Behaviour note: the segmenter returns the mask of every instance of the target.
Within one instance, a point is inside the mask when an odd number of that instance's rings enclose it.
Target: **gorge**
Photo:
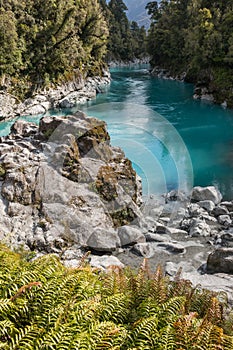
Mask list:
[[[231,271],[226,265],[212,277],[202,276],[198,270],[205,272],[207,259],[210,253],[217,249],[223,262],[230,258],[232,241],[232,203],[231,184],[231,162],[227,161],[231,155],[232,125],[232,111],[213,104],[193,100],[193,85],[153,77],[149,74],[148,65],[112,69],[112,85],[95,99],[68,110],[52,111],[40,121],[39,128],[19,120],[11,127],[11,136],[2,138],[1,157],[2,228],[3,240],[14,245],[25,244],[40,255],[49,252],[57,253],[68,266],[75,264],[86,249],[92,249],[91,261],[92,265],[105,267],[111,264],[138,266],[145,256],[155,264],[161,263],[169,274],[173,274],[182,265],[186,277],[207,287],[222,289],[231,294],[231,278],[227,273]],[[118,148],[123,148],[143,180],[144,203],[140,210],[140,186],[130,165]],[[78,109],[106,121],[114,149],[109,148],[109,137],[102,128],[96,133],[102,122],[85,118]],[[211,186],[203,195],[198,192],[193,203],[190,197],[194,185],[214,185],[221,190],[224,199]],[[68,126],[64,136],[57,138],[52,136],[61,120]],[[7,134],[14,120],[0,123],[1,135]],[[42,116],[29,116],[22,119],[38,123]],[[215,262],[219,257],[214,256],[208,268],[212,271]],[[81,137],[76,140],[70,134],[71,130]],[[46,166],[46,159],[50,159],[48,170]],[[86,136],[82,137],[78,130],[82,130]],[[230,255],[225,260],[226,248]],[[78,123],[77,130],[72,123]],[[90,149],[87,155],[83,149]],[[26,163],[30,165],[27,171]]]

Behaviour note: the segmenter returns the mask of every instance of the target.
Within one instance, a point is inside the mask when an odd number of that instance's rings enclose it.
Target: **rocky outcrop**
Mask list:
[[[116,227],[130,222],[141,214],[138,207],[140,188],[140,183],[130,161],[126,159],[123,152],[118,148],[111,147],[105,123],[93,118],[88,118],[80,112],[72,116],[64,117],[45,117],[41,119],[39,127],[33,124],[18,120],[12,127],[10,136],[0,138],[0,236],[1,241],[16,247],[22,245],[27,248],[41,252],[49,252],[61,254],[72,247],[74,257],[78,249],[90,249],[94,251],[104,251],[111,252],[120,246],[120,239]]]
[[[20,115],[37,115],[46,113],[48,110],[53,109],[72,108],[79,103],[85,102],[95,97],[97,93],[104,91],[110,82],[110,75],[109,71],[103,71],[103,75],[99,77],[100,76],[84,79],[81,77],[75,79],[63,85],[48,89],[41,90],[37,92],[31,97],[22,102],[15,97],[5,92],[0,92],[0,119],[2,120],[14,117]]]

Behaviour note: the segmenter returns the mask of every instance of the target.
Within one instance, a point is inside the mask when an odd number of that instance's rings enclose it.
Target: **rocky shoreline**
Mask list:
[[[11,119],[18,116],[45,114],[48,110],[57,109],[71,108],[79,103],[83,103],[95,97],[97,93],[104,91],[111,81],[110,73],[108,70],[104,70],[102,76],[90,77],[85,79],[80,77],[60,86],[56,86],[56,88],[44,89],[37,92],[31,97],[22,102],[18,100],[15,96],[9,94],[4,91],[0,92],[0,120],[4,120]]]
[[[80,260],[87,251],[91,251],[90,265],[105,269],[112,265],[138,267],[144,258],[148,258],[153,269],[160,263],[168,275],[173,276],[182,268],[181,276],[190,280],[196,285],[200,283],[203,287],[227,292],[230,299],[233,300],[233,286],[232,282],[233,264],[233,201],[224,201],[220,192],[214,187],[195,187],[189,195],[173,191],[161,197],[150,196],[142,202],[140,181],[132,167],[131,163],[120,149],[111,146],[105,123],[94,118],[87,118],[83,113],[79,112],[75,115],[64,117],[42,117],[39,126],[19,120],[13,124],[10,135],[0,138],[0,240],[14,249],[22,248],[34,252],[36,256],[51,253],[58,255],[66,266],[77,266]]]
[[[138,58],[133,59],[135,60],[129,61],[112,60],[108,62],[108,66],[111,68],[120,67],[127,67],[135,65],[148,64],[150,63],[150,58],[151,57],[147,56],[148,57]]]
[[[193,98],[196,100],[201,100],[213,103],[219,104],[219,100],[216,100],[215,95],[216,91],[213,91],[208,84],[202,81],[199,81],[195,83]],[[172,74],[168,69],[164,69],[159,67],[154,67],[151,72],[152,75],[162,79],[176,80],[179,81],[184,82],[186,81],[187,73],[185,72],[182,73],[177,75]],[[220,103],[223,108],[227,108],[228,104],[226,100],[225,100]]]

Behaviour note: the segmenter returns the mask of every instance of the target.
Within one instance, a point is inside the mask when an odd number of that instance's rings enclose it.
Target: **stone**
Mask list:
[[[167,228],[164,224],[158,223],[157,227],[156,228],[156,233],[161,234],[166,234],[167,232],[166,233]]]
[[[200,201],[199,200],[198,205],[203,208],[209,212],[211,212],[215,207],[215,205],[213,201],[209,200],[202,200],[204,201]]]
[[[189,231],[191,225],[193,221],[194,220],[190,218],[186,218],[182,220],[180,224],[181,229],[185,231]]]
[[[116,250],[116,248],[120,246],[120,240],[116,230],[112,230],[100,229],[96,229],[92,234],[88,240],[87,243],[88,247],[89,247],[94,250],[99,251],[108,251],[110,252]]]
[[[37,130],[38,132],[38,127],[36,124],[24,121],[25,120],[17,120],[11,127],[11,133],[14,134],[18,136],[27,137],[36,134]]]
[[[218,273],[220,272],[229,274],[233,274],[233,248],[218,248],[209,255],[207,261],[207,271],[210,273]]]
[[[124,264],[117,258],[118,257],[105,255],[101,256],[91,255],[90,258],[90,264],[93,268],[94,267],[102,269],[107,269],[111,267],[115,267],[116,266],[120,268],[124,268]]]
[[[43,105],[39,104],[36,103],[36,100],[35,103],[36,104],[33,104],[27,108],[24,109],[23,114],[26,115],[35,115],[44,114],[46,111],[45,107]]]
[[[220,241],[221,245],[227,247],[232,247],[233,249],[233,232],[223,231],[224,233],[223,232],[220,236]]]
[[[226,227],[230,227],[230,226],[232,222],[232,221],[229,215],[220,215],[218,218],[219,223],[224,226]]]
[[[162,235],[154,233],[149,232],[145,234],[146,241],[149,242],[166,242],[170,241],[170,237],[166,235]]]
[[[155,252],[151,243],[138,243],[133,246],[133,251],[137,254],[146,258],[151,258],[155,253]]]
[[[121,245],[121,246],[132,245],[136,243],[142,243],[146,241],[144,234],[142,234],[140,230],[134,227],[124,225],[126,226],[119,227],[118,230],[118,235],[120,239]]]
[[[233,201],[223,201],[222,203],[221,201],[221,205],[227,208],[230,212],[233,211]]]
[[[190,227],[189,234],[192,237],[198,237],[200,236],[207,237],[211,235],[211,230],[210,226],[200,219],[193,219]]]
[[[199,217],[203,215],[204,213],[205,215],[205,210],[202,208],[197,204],[192,203],[188,208],[189,216],[192,217]]]
[[[212,214],[217,217],[221,215],[228,215],[229,213],[228,209],[225,206],[219,205],[217,206],[213,209]]]
[[[80,248],[79,250],[79,246],[77,247],[76,248],[74,244],[72,247],[72,250],[71,248],[67,249],[63,252],[61,257],[63,261],[64,260],[80,260],[82,258],[83,254],[81,250]]]
[[[105,123],[99,121],[93,118],[88,118],[81,112],[68,117],[43,117],[39,126],[19,121],[12,126],[11,135],[1,138],[0,151],[1,164],[0,169],[0,206],[1,228],[0,237],[12,246],[23,245],[26,249],[30,248],[49,253],[57,253],[61,255],[68,247],[72,250],[76,246],[86,248],[90,245],[91,249],[110,252],[120,246],[120,239],[115,228],[131,221],[141,219],[141,213],[137,204],[141,201],[140,196],[139,182],[130,162],[119,149],[111,147]],[[108,180],[102,179],[103,188],[97,186],[98,177],[102,168],[107,169],[115,176],[115,190],[110,201],[104,200],[107,187]],[[84,148],[95,147],[93,152],[86,153]],[[105,172],[106,177],[111,173]]]
[[[182,254],[185,253],[185,247],[182,245],[178,243],[169,242],[167,243],[160,243],[159,242],[158,247],[163,247],[167,250],[172,253],[178,254]]]
[[[174,234],[180,235],[184,235],[184,236],[188,234],[188,232],[184,230],[178,229],[180,228],[166,227],[166,233],[170,235],[176,235]]]
[[[222,198],[222,196],[220,192],[217,188],[213,186],[204,187],[196,186],[198,187],[194,187],[192,191],[192,200],[199,202],[200,201],[211,200],[214,204],[218,204],[221,202]]]

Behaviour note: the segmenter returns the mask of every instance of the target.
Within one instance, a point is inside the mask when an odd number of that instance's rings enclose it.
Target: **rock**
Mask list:
[[[204,187],[196,186],[198,187],[194,187],[192,193],[192,198],[193,200],[198,202],[200,201],[211,200],[214,204],[218,204],[221,202],[222,198],[222,196],[218,189],[215,187],[214,186]]]
[[[214,217],[207,214],[208,215],[204,214],[206,215],[202,215],[202,220],[204,220],[208,225],[212,226],[218,224],[218,220]]]
[[[200,217],[206,213],[204,209],[199,206],[198,204],[193,204],[193,203],[188,206],[189,217],[190,215],[191,219],[193,217]]]
[[[149,242],[166,242],[170,241],[170,237],[166,235],[161,235],[154,233],[149,232],[145,234],[146,241]]]
[[[23,112],[24,115],[35,115],[44,114],[46,112],[46,108],[42,105],[40,104],[36,104],[36,102],[32,102],[32,105],[29,107],[24,109]]]
[[[61,257],[63,261],[64,260],[80,260],[82,258],[83,254],[81,250],[81,248],[80,250],[78,245],[77,248],[74,244],[71,250],[71,248],[67,249],[63,252]]]
[[[233,248],[218,248],[209,255],[207,261],[207,271],[211,273],[216,273],[221,272],[229,274],[233,274]]]
[[[172,253],[179,254],[185,253],[185,247],[182,245],[177,243],[169,242],[167,243],[160,243],[159,242],[158,247],[163,247],[167,250]]]
[[[215,205],[213,201],[209,200],[202,200],[204,201],[200,201],[199,200],[198,205],[201,207],[205,209],[209,212],[213,212],[212,211],[215,207]]]
[[[113,251],[121,243],[115,228],[121,225],[141,218],[141,213],[137,204],[141,201],[140,196],[139,182],[130,162],[119,149],[111,147],[105,123],[93,118],[88,118],[81,112],[68,117],[63,116],[42,118],[39,127],[30,123],[18,121],[13,125],[11,135],[1,138],[0,151],[0,207],[1,227],[0,238],[12,246],[23,245],[26,249],[30,248],[49,253],[51,252],[60,254],[68,248],[72,250],[74,246],[85,247],[89,245],[94,250]],[[110,187],[110,177],[114,177],[113,190],[111,194]],[[108,189],[108,198],[105,197]]]
[[[225,207],[231,212],[233,211],[233,201],[223,201],[225,202],[221,202],[221,205]]]
[[[80,263],[80,259],[70,259],[68,260],[63,260],[62,262],[65,267],[70,268],[75,268],[79,267]]]
[[[176,235],[174,234],[180,235],[184,235],[184,236],[188,234],[187,231],[176,228],[170,227],[166,227],[166,233],[170,235]]]
[[[207,222],[200,220],[202,219],[193,219],[190,227],[189,234],[192,237],[197,237],[201,236],[205,237],[210,236],[211,232],[210,226],[205,223]]]
[[[221,234],[220,237],[220,241],[221,245],[227,247],[232,247],[233,249],[233,232],[229,231],[231,232],[225,231],[226,232],[222,231],[225,232]]]
[[[220,215],[218,218],[219,223],[224,226],[226,227],[230,227],[230,226],[232,222],[232,221],[229,215]]]
[[[107,269],[110,267],[114,267],[116,266],[120,268],[124,268],[124,264],[117,258],[118,257],[105,255],[101,256],[91,255],[90,258],[91,258],[90,263],[92,267],[94,267],[102,269]]]
[[[110,252],[116,250],[116,248],[120,246],[120,240],[118,236],[116,231],[112,230],[98,229],[96,229],[92,234],[88,240],[87,243],[88,247],[89,247],[94,250],[103,252],[105,251]]]
[[[166,234],[167,233],[166,229],[167,231],[167,227],[165,225],[158,223],[157,227],[156,228],[156,233],[161,234]]]
[[[138,243],[133,246],[133,251],[137,254],[146,258],[151,258],[155,253],[155,252],[151,243]]]
[[[183,219],[180,224],[181,229],[185,231],[189,231],[191,224],[192,226],[193,220],[194,219],[188,218],[184,219]]]
[[[146,239],[144,235],[142,234],[140,230],[134,227],[130,226],[123,226],[118,228],[118,234],[120,239],[121,245],[121,246],[132,245],[136,243],[142,243],[146,241]]]
[[[71,81],[59,86],[57,85],[55,89],[49,89],[42,90],[33,97],[20,102],[16,97],[4,92],[0,92],[0,118],[5,119],[11,117],[15,117],[18,115],[29,115],[44,114],[47,110],[61,107],[68,108],[72,107],[78,103],[83,102],[95,97],[97,92],[102,92],[104,89],[111,81],[110,74],[106,71],[102,77],[90,77],[85,80],[79,76]]]
[[[166,262],[165,269],[166,274],[167,274],[170,276],[174,276],[179,272],[177,271],[181,270],[181,272],[187,272],[192,273],[196,272],[196,270],[192,264],[188,262],[181,262],[177,264],[172,262]]]
[[[38,127],[36,124],[24,121],[25,120],[17,120],[11,127],[11,133],[14,134],[18,136],[27,137],[36,134],[37,130],[38,132]]]
[[[229,213],[228,209],[225,206],[219,205],[217,206],[213,209],[212,214],[217,217],[221,215],[228,215]]]

